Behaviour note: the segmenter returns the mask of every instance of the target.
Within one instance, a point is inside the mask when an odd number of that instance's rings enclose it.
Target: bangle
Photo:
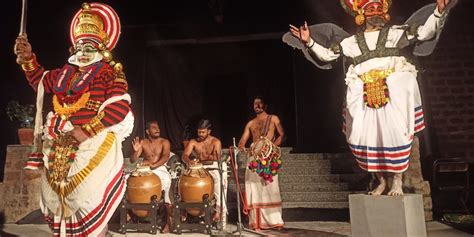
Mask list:
[[[89,135],[91,137],[99,133],[105,129],[105,127],[101,120],[105,115],[105,114],[102,110],[97,116],[93,117],[89,123],[83,125],[82,127]]]
[[[21,64],[22,70],[26,72],[28,72],[36,70],[38,65],[34,57],[32,59],[28,60],[25,62]]]
[[[315,42],[316,41],[312,40],[312,44],[309,46],[306,47],[308,48],[312,48],[314,46]]]

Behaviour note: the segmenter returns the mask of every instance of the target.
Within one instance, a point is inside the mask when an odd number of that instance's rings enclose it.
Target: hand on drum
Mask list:
[[[191,161],[190,159],[189,166],[194,166],[198,164],[199,162],[199,160],[197,159],[192,159]]]

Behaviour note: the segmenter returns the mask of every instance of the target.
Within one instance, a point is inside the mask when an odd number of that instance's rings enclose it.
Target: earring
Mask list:
[[[102,57],[103,55],[103,60],[106,62],[110,62],[113,58],[112,53],[108,50],[103,50],[102,52],[101,50]]]

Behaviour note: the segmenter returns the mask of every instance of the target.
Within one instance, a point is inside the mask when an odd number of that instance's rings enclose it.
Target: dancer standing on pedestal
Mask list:
[[[21,35],[17,38],[14,51],[17,56],[17,62],[23,70],[30,85],[39,93],[52,93],[54,111],[49,113],[43,131],[43,159],[39,156],[30,160],[27,167],[33,169],[44,166],[45,173],[42,177],[42,186],[40,203],[41,209],[50,225],[54,236],[105,236],[108,222],[123,197],[125,190],[123,171],[122,141],[132,132],[134,119],[130,109],[131,98],[127,92],[128,88],[122,65],[114,61],[110,51],[116,46],[120,33],[120,24],[118,16],[110,6],[100,3],[84,3],[71,22],[70,36],[72,45],[71,56],[63,67],[48,71],[43,68],[33,51],[26,35]]]
[[[400,54],[400,49],[416,42],[415,55],[425,56],[430,54],[435,46],[450,7],[452,0],[437,0],[437,4],[431,4],[419,10],[408,20],[406,25],[387,26],[389,19],[388,11],[392,0],[341,0],[342,7],[355,18],[356,23],[360,26],[359,33],[351,36],[338,27],[327,23],[309,27],[306,23],[301,27],[290,26],[290,31],[282,39],[292,46],[302,49],[307,59],[323,69],[330,69],[331,65],[320,65],[321,61],[326,62],[335,60],[342,56],[352,61],[345,78],[347,89],[345,107],[343,111],[344,121],[343,128],[347,141],[361,168],[370,172],[374,172],[381,184],[368,194],[381,195],[387,188],[386,175],[393,175],[393,183],[388,195],[396,196],[403,195],[402,186],[402,174],[408,167],[410,153],[414,134],[424,128],[423,112],[417,80],[417,69]]]

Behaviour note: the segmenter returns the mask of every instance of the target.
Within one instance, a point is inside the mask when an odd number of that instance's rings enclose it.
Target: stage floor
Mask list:
[[[265,231],[264,236],[307,236],[336,237],[350,236],[351,229],[349,222],[287,222],[284,229],[280,231]],[[0,236],[4,237],[23,236],[27,237],[31,236],[40,237],[50,237],[51,235],[47,225],[37,224],[27,224],[23,225],[7,224],[0,228]],[[427,231],[429,237],[467,237],[472,235],[452,228],[449,226],[439,222],[433,221],[431,222],[427,222]],[[129,233],[123,235],[113,231],[115,227],[111,226],[110,236],[144,237],[154,235],[142,233]],[[157,234],[160,236],[207,236],[209,235],[198,233],[183,233],[182,235],[170,234]],[[236,226],[232,224],[228,224],[226,232],[231,233],[236,230]],[[246,236],[257,236],[248,232],[241,233]],[[214,234],[211,236],[227,236],[222,234]],[[232,234],[226,234],[229,236]]]

